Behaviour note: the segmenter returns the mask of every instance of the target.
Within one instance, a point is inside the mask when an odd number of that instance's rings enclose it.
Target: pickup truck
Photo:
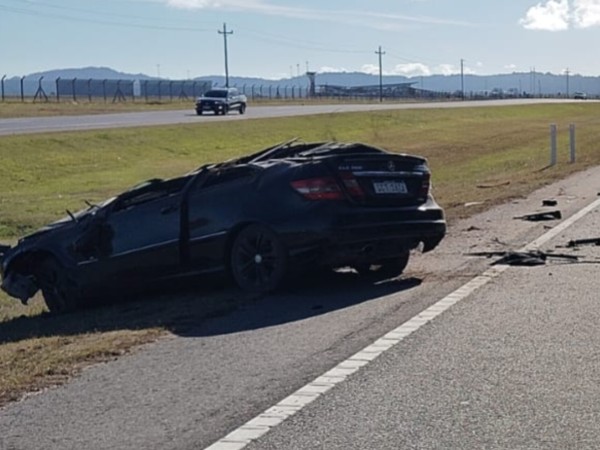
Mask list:
[[[247,97],[239,92],[236,88],[216,88],[208,91],[196,100],[196,104],[195,108],[198,115],[202,115],[206,111],[212,111],[216,115],[222,114],[225,115],[231,110],[237,110],[240,114],[244,114],[247,106]]]

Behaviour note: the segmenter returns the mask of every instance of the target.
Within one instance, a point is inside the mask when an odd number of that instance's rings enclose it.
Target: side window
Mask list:
[[[144,185],[129,192],[122,194],[120,199],[116,203],[114,210],[117,211],[121,210],[172,195],[177,194],[182,190],[188,180],[188,177],[184,177],[165,181],[159,181],[157,180]]]
[[[199,190],[215,187],[219,187],[228,183],[239,181],[248,181],[256,174],[258,169],[253,167],[245,166],[243,167],[237,167],[221,169],[216,169],[203,184],[199,186]]]

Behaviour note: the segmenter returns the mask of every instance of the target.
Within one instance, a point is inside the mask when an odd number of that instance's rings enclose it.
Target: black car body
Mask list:
[[[290,270],[319,266],[332,267],[351,266],[362,272],[377,270],[387,271],[391,276],[401,274],[408,261],[409,251],[422,244],[422,251],[433,250],[445,235],[446,225],[443,211],[430,194],[430,171],[424,158],[402,154],[394,154],[372,146],[358,143],[304,143],[293,140],[238,159],[202,167],[182,177],[167,180],[153,179],[104,202],[51,224],[20,240],[16,246],[1,249],[2,287],[8,294],[25,302],[40,289],[50,310],[58,311],[72,309],[107,294],[134,291],[151,281],[215,272],[228,272],[242,289],[263,292],[274,290]]]
[[[239,92],[236,88],[216,88],[208,91],[196,100],[196,104],[195,108],[198,115],[202,115],[204,112],[208,111],[212,112],[216,115],[222,114],[223,116],[232,110],[237,110],[240,114],[244,114],[247,106],[247,97]]]

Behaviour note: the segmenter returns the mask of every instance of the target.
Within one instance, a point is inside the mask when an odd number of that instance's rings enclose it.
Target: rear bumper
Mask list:
[[[421,246],[423,252],[431,251],[439,244],[445,235],[447,227],[443,211],[431,198],[427,203],[419,207],[383,208],[340,208],[331,212],[330,221],[326,224],[322,222],[314,223],[310,230],[305,229],[289,235],[288,247],[292,258],[300,262],[316,262],[320,264],[332,266],[350,265],[365,262],[372,262],[383,259],[396,257],[407,251]]]

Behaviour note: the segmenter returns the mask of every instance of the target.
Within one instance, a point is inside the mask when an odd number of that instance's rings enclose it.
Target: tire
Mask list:
[[[410,251],[406,251],[397,257],[382,260],[375,263],[357,265],[353,267],[361,276],[376,276],[383,279],[397,277],[403,273],[409,261]]]
[[[201,110],[196,110],[197,115],[202,115],[203,113],[203,111]]]
[[[258,224],[252,224],[242,229],[233,241],[230,254],[230,268],[232,277],[238,286],[243,290],[251,292],[266,293],[274,290],[282,283],[287,271],[287,252],[278,235],[268,227]]]
[[[37,267],[36,276],[46,304],[51,313],[60,313],[73,310],[78,306],[79,302],[76,292],[77,288],[75,284],[69,277],[64,267],[53,257],[48,257]]]
[[[245,113],[246,108],[246,104],[242,103],[239,108],[239,114],[242,115]]]

